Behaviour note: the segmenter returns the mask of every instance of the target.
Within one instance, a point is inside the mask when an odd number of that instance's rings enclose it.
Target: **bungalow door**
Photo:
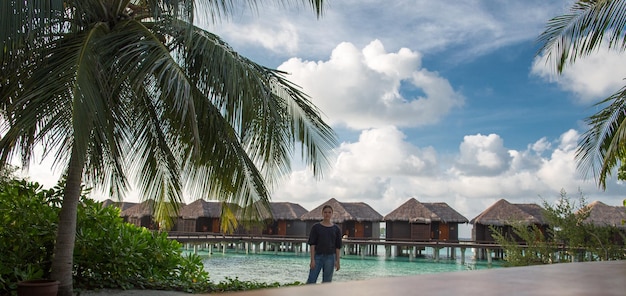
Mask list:
[[[439,225],[439,239],[445,241],[450,239],[449,226],[449,224],[445,223],[443,223]]]
[[[282,236],[286,236],[287,232],[287,221],[285,220],[279,220],[278,223],[278,230],[277,228],[278,235]]]
[[[216,233],[220,233],[221,232],[220,225],[220,220],[216,218],[212,218],[212,228],[211,226],[212,232]]]
[[[355,222],[355,234],[354,236],[358,238],[363,238],[365,233],[364,228],[364,224],[360,222]]]

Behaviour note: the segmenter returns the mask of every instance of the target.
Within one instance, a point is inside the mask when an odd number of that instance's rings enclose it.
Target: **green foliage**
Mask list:
[[[523,244],[518,243],[515,239],[499,232],[495,227],[490,226],[495,241],[503,247],[506,255],[505,259],[506,261],[505,266],[525,266],[551,263],[553,259],[552,255],[556,250],[556,245],[547,239],[545,235],[537,225],[533,225],[529,226],[521,223],[511,223],[514,234],[524,242]]]
[[[492,229],[494,238],[505,250],[507,265],[512,266],[520,266],[551,263],[561,260],[573,261],[618,260],[626,259],[626,251],[623,245],[615,245],[615,238],[621,235],[624,241],[623,234],[614,226],[598,226],[584,221],[589,217],[590,211],[582,192],[577,203],[569,199],[564,189],[560,193],[560,197],[554,205],[544,201],[543,205],[544,209],[543,215],[549,225],[546,236],[537,226],[529,226],[512,223],[513,231],[523,242],[522,244],[510,237],[504,235]]]
[[[231,278],[226,276],[226,279],[216,284],[211,284],[209,290],[213,293],[219,293],[235,291],[241,291],[257,289],[268,288],[273,288],[285,286],[293,286],[302,285],[303,283],[297,281],[292,283],[282,284],[277,282],[271,283],[265,283],[250,281],[242,281],[237,278],[239,277]]]
[[[196,255],[183,256],[180,243],[168,240],[165,233],[154,233],[124,222],[119,216],[119,209],[111,207],[102,207],[101,203],[82,197],[78,210],[77,233],[74,257],[74,286],[81,289],[107,288],[128,289],[133,288],[178,290],[191,292],[209,290],[208,274],[204,269],[201,259]],[[0,197],[0,273],[0,294],[7,294],[15,289],[17,282],[23,279],[49,277],[50,268],[60,204],[61,187],[44,191],[39,184],[23,181],[13,181],[1,184]]]
[[[51,257],[53,252],[56,229],[56,221],[58,213],[59,193],[54,190],[43,190],[41,185],[23,180],[0,181],[0,255],[0,295],[15,289],[17,281],[36,278],[49,277],[51,265]]]
[[[565,191],[561,189],[560,197],[554,205],[544,201],[543,203],[544,213],[544,217],[548,222],[551,227],[554,240],[559,243],[567,246],[571,248],[581,248],[585,246],[586,242],[586,234],[589,224],[583,222],[588,218],[590,213],[584,196],[580,193],[578,204],[568,198]]]
[[[202,260],[196,255],[182,256],[182,245],[175,241],[167,239],[166,233],[154,232],[123,222],[119,215],[120,209],[112,207],[104,207],[99,203],[84,198],[78,212],[77,236],[74,256],[75,270],[74,282],[76,288],[92,289],[97,288],[116,288],[129,289],[133,288],[152,289],[172,289],[188,291],[200,291],[206,289],[208,274],[203,268]]]

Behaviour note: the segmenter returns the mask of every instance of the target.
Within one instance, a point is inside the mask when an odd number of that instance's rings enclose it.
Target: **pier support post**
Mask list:
[[[390,258],[391,256],[391,246],[387,245],[385,247],[385,256],[386,258]]]
[[[461,263],[462,265],[465,264],[465,252],[466,248],[461,247]]]
[[[433,247],[434,257],[435,262],[439,262],[439,254],[440,248],[436,247]]]
[[[492,263],[492,261],[491,250],[489,248],[486,248],[486,254],[489,267]]]

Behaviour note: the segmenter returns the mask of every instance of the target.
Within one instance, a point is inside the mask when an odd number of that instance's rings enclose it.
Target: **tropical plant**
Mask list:
[[[11,180],[0,183],[0,255],[0,295],[4,295],[17,288],[17,281],[45,278],[49,277],[56,229],[56,222],[59,210],[60,198],[61,193],[54,190],[44,190],[40,184],[23,180]]]
[[[626,50],[626,0],[579,0],[570,8],[570,13],[555,17],[548,21],[547,27],[539,37],[539,41],[543,44],[537,54],[547,57],[547,62],[556,66],[556,71],[560,74],[568,64],[574,63],[577,59],[594,53],[602,46],[606,45],[609,49],[622,51]],[[626,156],[626,86],[617,92],[597,103],[596,106],[604,106],[600,111],[585,120],[589,125],[589,131],[585,132],[579,143],[576,155],[579,168],[586,174],[592,173],[600,188],[605,189],[607,176],[611,175],[614,168],[618,167]]]
[[[551,263],[553,259],[552,256],[556,250],[555,244],[551,242],[549,237],[545,235],[537,225],[529,225],[517,222],[509,222],[516,237],[512,237],[505,233],[500,232],[496,227],[490,226],[491,233],[495,241],[504,248],[505,254],[506,266],[525,266]],[[520,245],[518,238],[525,243]]]
[[[511,223],[514,233],[520,240],[506,235],[492,229],[494,239],[502,246],[505,252],[505,259],[508,266],[522,266],[538,264],[546,264],[558,262],[564,259],[568,261],[623,260],[626,256],[623,245],[615,241],[616,235],[622,234],[617,227],[609,225],[595,225],[587,220],[590,214],[590,209],[585,200],[584,196],[581,192],[578,203],[570,199],[565,191],[561,190],[559,198],[553,205],[544,200],[542,213],[549,227],[546,234],[540,228],[517,223]],[[622,236],[621,241],[625,241]]]
[[[118,207],[103,207],[102,203],[91,200],[81,193],[77,222],[77,237],[74,255],[74,284],[77,289],[128,289],[133,288],[178,290],[192,292],[208,292],[212,285],[200,257],[194,254],[182,254],[182,244],[167,238],[166,232],[152,232],[144,228],[123,222]],[[63,189],[60,185],[47,190],[37,183],[18,179],[0,184],[0,260],[0,295],[9,295],[17,289],[17,282],[23,280],[49,278],[51,270],[51,262]]]
[[[269,190],[291,166],[290,158],[296,147],[317,177],[328,163],[328,153],[336,143],[336,136],[303,92],[285,78],[285,73],[259,65],[238,54],[216,35],[193,24],[197,16],[207,17],[216,22],[241,6],[233,1],[187,0],[0,0],[0,111],[1,115],[0,168],[19,156],[23,167],[27,167],[37,147],[43,147],[42,157],[53,157],[56,166],[63,168],[66,179],[52,266],[52,278],[60,281],[59,295],[72,295],[72,269],[77,210],[82,184],[108,190],[114,198],[121,199],[133,180],[143,197],[158,201],[157,216],[170,217],[182,200],[183,188],[196,198],[213,198],[240,205],[247,215],[269,210]],[[310,3],[318,16],[322,13],[323,0],[280,1]],[[244,3],[254,7],[258,1],[248,0]]]

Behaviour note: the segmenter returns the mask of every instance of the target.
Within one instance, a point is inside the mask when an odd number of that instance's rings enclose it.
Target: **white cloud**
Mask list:
[[[357,175],[380,175],[384,176],[405,175],[418,175],[422,174],[433,173],[436,168],[437,158],[436,152],[431,148],[419,149],[405,142],[405,135],[394,127],[390,126],[378,129],[365,130],[361,134],[357,143],[344,143],[339,147],[338,158],[335,167],[336,173],[343,176],[346,175],[352,176]]]
[[[546,63],[546,57],[539,57],[533,62],[532,71],[531,73],[549,81],[556,83],[561,89],[574,94],[579,102],[586,105],[595,103],[607,97],[621,89],[626,84],[624,79],[626,78],[626,56],[622,51],[608,50],[604,48],[589,56],[577,59],[575,63],[566,65],[562,74],[557,76],[554,69],[554,65]]]
[[[478,135],[466,136],[460,146],[460,154],[457,160],[455,167],[460,174],[475,175],[497,175],[509,169],[509,165],[511,161],[511,157],[508,151],[503,145],[503,141],[497,134],[491,134],[487,136],[479,134]]]
[[[542,204],[543,200],[550,202],[557,199],[561,189],[565,189],[570,197],[577,198],[579,187],[589,201],[600,199],[607,204],[620,205],[624,186],[616,183],[609,184],[608,192],[601,192],[593,183],[583,180],[576,172],[574,154],[579,132],[568,130],[552,143],[543,138],[527,146],[526,151],[506,150],[500,135],[467,135],[459,146],[458,159],[470,164],[474,162],[474,171],[485,171],[492,174],[475,174],[459,173],[458,163],[446,167],[432,147],[418,147],[407,142],[404,134],[393,127],[364,130],[358,140],[351,143],[343,143],[339,149],[339,156],[331,172],[321,181],[302,177],[311,174],[303,171],[294,172],[290,181],[280,187],[274,195],[274,200],[298,202],[309,210],[332,197],[344,202],[359,201],[366,202],[382,215],[386,215],[412,197],[424,202],[445,202],[470,220],[502,197],[513,203],[531,203]]]
[[[436,123],[453,108],[461,106],[464,100],[463,96],[455,91],[446,79],[433,72],[420,68],[421,60],[420,54],[404,48],[395,53],[387,53],[380,41],[374,40],[361,51],[350,43],[339,44],[333,51],[329,60],[314,62],[293,58],[282,64],[279,69],[290,73],[289,79],[300,86],[312,97],[312,101],[328,116],[328,123],[335,125],[344,125],[353,129],[363,129],[380,127],[390,125],[409,127]],[[418,90],[417,94],[403,93],[401,87],[402,82],[408,83]]]
[[[383,5],[378,1],[342,0],[329,3],[323,16],[318,20],[310,9],[297,9],[283,5],[271,5],[267,3],[260,5],[258,11],[247,9],[235,11],[236,15],[228,21],[215,26],[203,19],[197,20],[201,25],[223,37],[228,42],[247,56],[262,47],[271,50],[273,54],[284,55],[286,47],[290,50],[297,49],[297,53],[288,50],[287,54],[319,58],[319,54],[328,52],[339,43],[347,41],[362,47],[373,39],[379,39],[389,46],[397,48],[410,44],[410,48],[426,52],[435,52],[458,46],[464,47],[454,55],[457,61],[476,57],[505,46],[536,38],[548,19],[565,10],[569,3],[536,0],[524,1],[448,1],[406,0],[394,1],[393,5]],[[264,36],[276,36],[280,37],[275,40]]]
[[[229,42],[240,45],[257,45],[275,52],[294,54],[298,51],[299,41],[299,37],[298,32],[294,24],[286,20],[274,21],[276,20],[266,21],[260,23],[255,23],[241,24],[234,26],[232,25],[224,26],[222,30],[229,38]]]

